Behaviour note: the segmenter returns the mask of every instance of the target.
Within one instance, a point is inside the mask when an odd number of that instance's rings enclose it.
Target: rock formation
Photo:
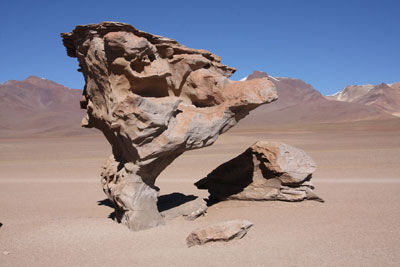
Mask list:
[[[316,169],[316,164],[303,150],[297,149],[286,144],[276,142],[258,141],[237,157],[221,165],[214,170],[206,177],[196,183],[196,186],[201,189],[208,189],[210,195],[210,199],[217,200],[235,199],[240,200],[268,200],[301,201],[307,199],[311,199],[322,201],[313,191],[314,187],[311,182],[312,174]]]
[[[195,230],[190,233],[186,240],[188,247],[191,247],[195,245],[201,245],[209,242],[213,242],[220,241],[227,242],[236,239],[240,239],[244,237],[247,233],[248,229],[254,224],[246,220],[235,220],[223,222],[207,227],[200,228]]]
[[[254,80],[243,82],[233,82],[228,79],[236,69],[221,64],[219,57],[207,51],[187,48],[174,40],[140,31],[128,24],[111,22],[78,26],[71,32],[61,34],[69,56],[78,58],[80,69],[85,79],[85,86],[80,106],[88,111],[82,122],[83,127],[94,127],[102,131],[112,147],[112,154],[106,162],[102,174],[103,189],[116,208],[116,219],[134,230],[144,229],[163,224],[163,219],[157,209],[157,193],[158,189],[155,185],[156,178],[170,163],[185,151],[208,146],[214,143],[220,134],[224,133],[259,105],[271,102],[277,99],[276,90],[268,78]]]

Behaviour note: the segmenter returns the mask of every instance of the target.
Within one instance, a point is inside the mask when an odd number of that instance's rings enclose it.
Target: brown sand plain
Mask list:
[[[195,221],[189,221],[179,218],[167,222],[165,226],[137,232],[130,232],[126,227],[117,224],[108,217],[113,210],[100,202],[106,198],[100,187],[99,176],[102,164],[110,152],[109,146],[102,136],[81,137],[14,139],[0,139],[0,223],[0,266],[399,266],[400,260],[400,119],[379,121],[283,126],[272,126],[268,129],[234,130],[220,137],[216,144],[208,148],[188,152],[179,158],[160,175],[155,184],[161,188],[160,195],[166,195],[175,192],[206,197],[208,192],[197,190],[193,184],[220,164],[236,156],[258,139],[282,141],[305,150],[319,165],[312,179],[316,187],[315,192],[325,199],[325,203],[310,201],[294,203],[278,202],[249,202],[237,201],[221,202],[209,208],[207,215]],[[187,248],[185,241],[187,235],[195,228],[230,219],[246,219],[255,223],[243,239],[225,243],[217,243]]]

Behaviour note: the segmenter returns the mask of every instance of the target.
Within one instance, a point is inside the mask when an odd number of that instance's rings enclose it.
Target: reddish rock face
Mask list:
[[[104,191],[116,207],[117,219],[133,230],[138,230],[156,226],[164,222],[157,209],[157,189],[154,185],[155,179],[171,162],[185,151],[208,146],[214,143],[220,134],[224,133],[257,106],[277,100],[277,95],[273,83],[267,78],[241,82],[233,82],[228,79],[236,69],[221,64],[219,57],[207,51],[187,48],[174,40],[140,31],[127,24],[112,22],[77,26],[72,32],[61,34],[69,56],[77,58],[86,82],[81,106],[87,110],[87,115],[82,122],[83,127],[94,127],[102,131],[112,147],[113,153],[104,166],[102,182]]]

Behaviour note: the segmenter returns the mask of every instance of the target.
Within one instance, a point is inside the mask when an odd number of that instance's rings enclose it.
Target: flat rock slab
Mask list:
[[[205,201],[201,198],[196,198],[196,199],[189,201],[185,203],[169,209],[162,211],[161,214],[163,218],[168,220],[171,219],[181,216],[188,220],[194,220],[201,216],[205,214],[208,208],[207,205],[206,201]]]
[[[190,233],[186,240],[188,247],[191,247],[197,245],[201,245],[210,242],[222,241],[227,242],[236,239],[240,239],[245,236],[249,228],[254,225],[250,221],[244,220],[235,220],[231,221],[227,221],[210,226],[202,228],[197,229]]]

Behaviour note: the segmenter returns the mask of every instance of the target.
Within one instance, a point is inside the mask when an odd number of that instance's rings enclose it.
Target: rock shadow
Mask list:
[[[113,202],[108,199],[103,199],[105,200],[101,200],[96,203],[100,206],[106,206],[112,208],[114,208],[115,207],[113,203]]]
[[[181,193],[175,192],[173,193],[159,196],[158,199],[157,205],[159,213],[176,207],[177,207],[186,203],[190,201],[192,201],[198,198],[197,196],[191,195],[186,195]]]
[[[97,204],[100,206],[106,206],[111,208],[115,210],[109,214],[108,218],[114,220],[116,220],[116,217],[115,206],[113,202],[107,198],[108,199],[105,199],[97,201]]]
[[[219,166],[205,177],[197,181],[194,185],[201,190],[208,190],[210,194],[209,198],[206,201],[208,207],[212,206],[224,200],[230,196],[240,193],[249,185],[254,181],[254,164],[252,155],[248,149],[245,152]]]
[[[171,209],[182,205],[186,203],[194,200],[198,198],[197,196],[191,195],[187,195],[180,193],[176,192],[168,194],[159,196],[158,199],[157,206],[158,210],[160,213]],[[107,198],[102,200],[97,201],[98,206],[106,206],[111,208],[114,209],[114,211],[109,214],[108,218],[113,220],[117,220],[114,203]]]

